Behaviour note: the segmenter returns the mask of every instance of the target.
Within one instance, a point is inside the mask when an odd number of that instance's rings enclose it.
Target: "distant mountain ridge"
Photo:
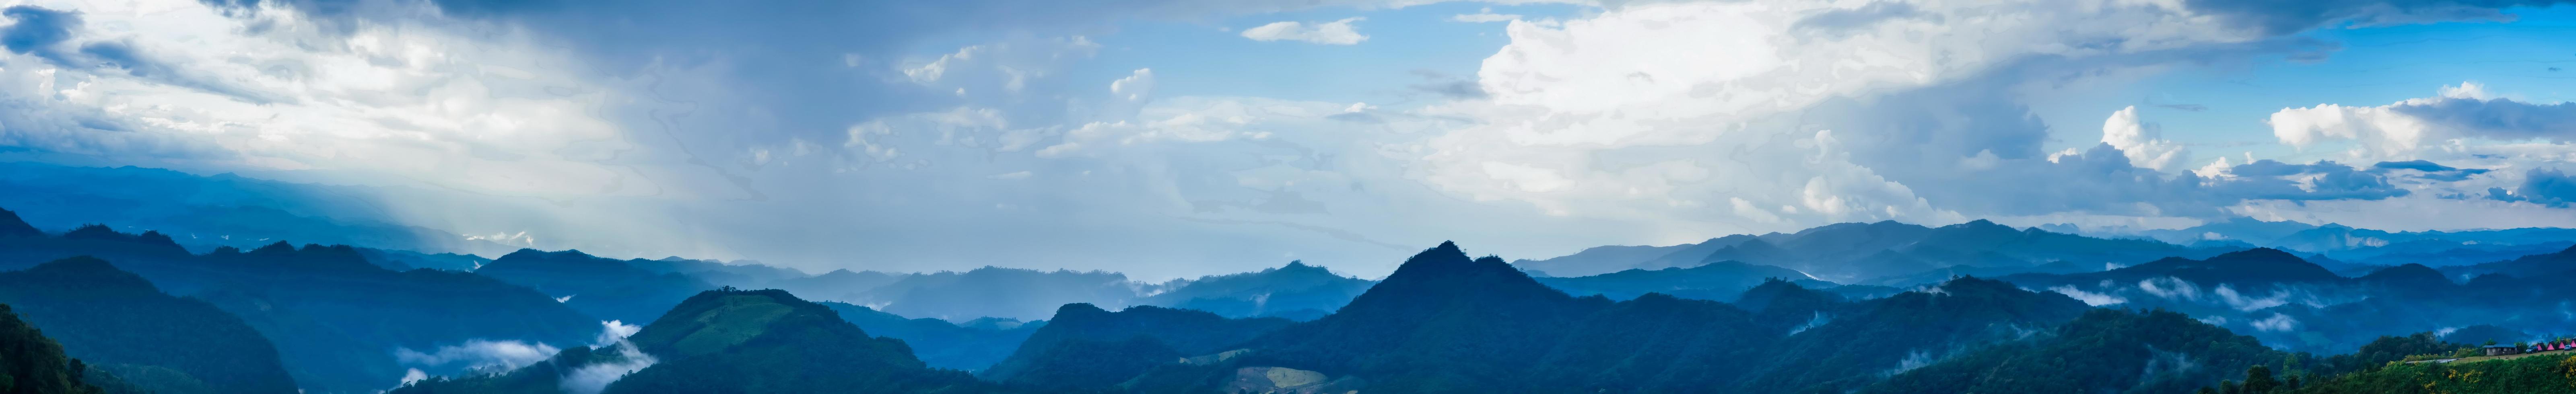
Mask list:
[[[1907,286],[1925,284],[1945,279],[1944,272],[1970,271],[1996,275],[2024,272],[2061,272],[2065,269],[2050,264],[2072,263],[2078,266],[2130,265],[2168,257],[2202,258],[2237,249],[2224,247],[2210,248],[2189,247],[2142,239],[2106,239],[2032,229],[2018,229],[1982,220],[1933,228],[1891,221],[1829,224],[1796,232],[1722,236],[1701,243],[1642,249],[1634,247],[1606,247],[1548,260],[1523,260],[1515,264],[1554,276],[1587,276],[1633,269],[1689,268],[1725,260],[1793,269],[1810,278],[1844,284]],[[1633,258],[1651,251],[1666,254],[1644,259]]]
[[[275,344],[277,355],[297,387],[311,393],[373,392],[400,378],[407,368],[445,370],[464,366],[407,365],[395,355],[397,349],[432,350],[476,340],[576,343],[597,333],[597,321],[538,292],[471,273],[425,269],[393,272],[367,260],[366,254],[353,247],[312,245],[297,247],[281,242],[249,250],[221,247],[205,254],[194,254],[159,232],[122,233],[103,226],[85,226],[59,235],[0,237],[0,270],[20,270],[71,257],[91,256],[145,279],[166,294],[197,298],[235,316]]]
[[[1126,392],[1250,391],[1255,392],[1641,392],[1850,390],[1863,387],[1925,351],[2011,340],[2025,330],[2042,330],[2079,315],[2085,304],[2054,293],[2034,293],[1992,280],[1957,279],[1932,289],[1856,303],[1780,281],[1764,281],[1742,296],[1747,304],[1761,303],[1758,313],[1727,304],[1648,293],[1626,301],[1571,296],[1546,286],[1496,257],[1471,258],[1451,242],[1409,257],[1397,271],[1333,315],[1280,328],[1228,350],[1159,363],[1132,377],[1091,377],[1094,387]],[[1149,343],[1095,348],[1157,356],[1190,353]],[[1100,333],[1091,338],[1118,338],[1124,334]]]

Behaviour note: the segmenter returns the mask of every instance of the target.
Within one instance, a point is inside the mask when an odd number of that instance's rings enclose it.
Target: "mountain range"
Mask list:
[[[62,357],[63,371],[8,364],[8,371],[62,390],[177,393],[354,392],[461,393],[840,392],[1703,392],[2173,392],[2271,373],[2351,388],[2389,362],[2477,343],[2527,341],[2575,323],[2560,307],[2576,296],[2549,279],[2576,269],[2576,249],[2553,244],[2546,229],[2476,232],[2481,250],[2540,252],[2480,262],[2351,263],[2333,255],[2426,242],[2421,239],[2321,252],[2212,239],[2181,245],[2144,238],[2104,238],[1976,221],[1933,228],[1894,222],[1836,224],[1790,233],[1727,236],[1687,246],[1594,248],[1559,258],[1508,262],[1445,243],[1409,257],[1382,281],[1351,277],[1300,261],[1258,271],[1148,284],[1113,272],[988,267],[960,272],[908,273],[838,270],[817,275],[748,261],[607,258],[576,251],[518,250],[489,260],[474,255],[281,242],[197,249],[159,231],[132,233],[99,224],[49,232],[0,209],[0,301],[31,334],[8,337],[29,360]],[[2278,232],[2295,226],[2264,222],[2244,226]]]
[[[2043,271],[2063,271],[2069,267],[2099,267],[2135,264],[2168,257],[2205,257],[2242,248],[2222,247],[2188,247],[2150,240],[2098,238],[2033,229],[2018,229],[1983,220],[1933,228],[1890,221],[1871,223],[1845,223],[1822,226],[1791,233],[1724,236],[1693,244],[1658,247],[1611,246],[1591,248],[1569,256],[1514,262],[1517,267],[1551,276],[1588,276],[1633,269],[1690,268],[1724,260],[1797,270],[1800,277],[1846,284],[1913,286],[1945,280],[1949,273],[1967,271],[1988,275]]]

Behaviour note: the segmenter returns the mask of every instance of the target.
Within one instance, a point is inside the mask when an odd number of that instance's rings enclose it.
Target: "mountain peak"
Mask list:
[[[135,274],[119,269],[107,261],[87,256],[78,256],[45,263],[14,273],[53,283],[78,283],[82,289],[101,289],[105,288],[126,289],[145,289],[155,293],[159,292],[149,281]]]
[[[1452,243],[1443,242],[1440,246],[1428,249],[1410,258],[1382,281],[1357,297],[1336,315],[1350,314],[1354,312],[1365,315],[1404,315],[1427,309],[1436,310],[1446,305],[1464,303],[1471,304],[1545,302],[1572,300],[1566,293],[1545,286],[1501,259],[1493,256],[1471,259]]]
[[[257,254],[282,254],[295,252],[296,248],[290,242],[282,240],[255,249],[249,252]]]
[[[0,209],[0,238],[15,237],[36,237],[45,235],[42,231],[25,222],[14,212],[4,209]]]
[[[2211,260],[2258,260],[2271,261],[2292,260],[2305,261],[2291,253],[2277,249],[2265,247],[2256,248],[2222,254],[2211,258]]]
[[[2410,263],[2376,271],[2358,278],[2359,281],[2390,286],[2401,286],[2419,290],[2437,288],[2454,284],[2443,274],[2437,270],[2420,264]]]

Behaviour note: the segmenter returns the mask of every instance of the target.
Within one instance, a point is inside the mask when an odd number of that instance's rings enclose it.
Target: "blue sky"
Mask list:
[[[1383,274],[1406,253],[1446,239],[1509,258],[1541,258],[1603,244],[1668,244],[1853,221],[2067,223],[2100,232],[2179,227],[2236,216],[2405,230],[2572,225],[2576,190],[2564,190],[2576,105],[2565,104],[2576,76],[2576,7],[2553,1],[2504,1],[2505,8],[2407,0],[2328,3],[2182,0],[1955,1],[1443,1],[1383,0],[823,2],[764,7],[685,1],[265,0],[9,1],[0,71],[0,160],[144,167],[385,188],[373,198],[407,223],[545,249],[578,248],[607,256],[749,258],[817,271],[840,267],[912,271],[997,266],[1120,270],[1148,279],[1243,271],[1299,259],[1363,275]]]

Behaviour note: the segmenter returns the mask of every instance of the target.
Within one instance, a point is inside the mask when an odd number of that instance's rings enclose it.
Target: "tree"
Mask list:
[[[2270,370],[2266,366],[2258,364],[2248,367],[2246,374],[2246,380],[2243,386],[2242,393],[2269,393],[2279,388],[2280,383],[2276,381]]]

